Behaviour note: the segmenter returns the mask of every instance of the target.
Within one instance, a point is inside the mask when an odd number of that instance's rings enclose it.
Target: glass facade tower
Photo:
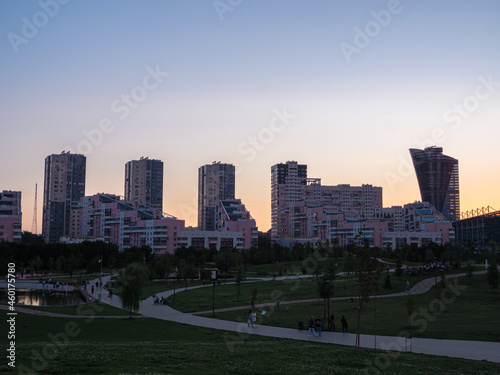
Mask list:
[[[454,221],[459,220],[460,216],[459,185],[459,179],[458,160],[443,154],[443,148],[434,146],[423,149],[410,149],[410,153],[412,158],[423,202],[429,202],[449,220]]]

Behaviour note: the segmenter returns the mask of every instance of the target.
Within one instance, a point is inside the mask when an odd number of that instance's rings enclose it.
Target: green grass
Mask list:
[[[75,315],[86,315],[85,312],[91,310],[95,310],[97,316],[127,316],[129,315],[128,311],[111,306],[104,303],[100,305],[96,302],[92,302],[84,305],[66,306],[28,306],[24,305],[20,307],[38,311],[50,312],[62,314]],[[138,315],[140,314],[132,313],[132,315]]]
[[[38,317],[20,313],[17,317],[16,345],[17,371],[25,371],[37,364],[40,373],[49,374],[153,374],[192,374],[201,373],[205,375],[242,374],[298,374],[303,373],[326,374],[360,374],[373,373],[373,363],[388,363],[388,367],[380,370],[385,373],[412,375],[417,374],[495,374],[500,372],[500,364],[397,352],[390,353],[363,349],[359,361],[352,347],[270,338],[220,331],[146,318],[129,320],[101,319],[69,319]],[[10,370],[4,358],[0,372]],[[50,360],[39,359],[39,353],[49,354]],[[65,331],[77,333],[66,339]],[[2,322],[2,330],[7,328],[6,322]]]
[[[308,278],[293,278],[286,280],[247,282],[241,283],[239,301],[236,284],[220,285],[215,287],[215,309],[242,306],[250,306],[250,300],[253,290],[257,289],[258,293],[255,304],[268,303],[274,303],[278,297],[282,301],[288,301],[305,299],[318,298],[316,277]],[[196,289],[176,294],[174,303],[172,295],[168,299],[168,305],[183,312],[195,312],[211,310],[212,306],[213,293],[212,286]],[[406,280],[410,280],[410,285],[413,286],[420,281],[428,278],[433,275],[406,276],[396,277],[392,272],[391,277],[391,289],[384,289],[385,273],[382,273],[379,279],[379,287],[373,294],[386,294],[402,292],[405,290]],[[352,276],[350,279],[339,278],[334,281],[335,289],[335,297],[347,297],[357,295],[357,280]]]
[[[141,292],[140,299],[143,300],[147,298],[151,297],[155,294],[174,289],[174,283],[173,278],[172,280],[150,281],[148,285],[145,286]],[[176,290],[184,291],[186,287],[191,287],[199,285],[203,285],[203,281],[197,280],[175,280],[175,286]],[[115,290],[115,295],[119,296],[119,292]]]
[[[500,342],[500,323],[498,319],[500,308],[500,292],[493,293],[488,288],[485,275],[475,276],[471,279],[464,277],[456,279],[459,285],[467,286],[465,290],[460,290],[458,296],[450,303],[444,303],[444,309],[441,313],[441,290],[435,287],[425,294],[412,296],[415,303],[417,315],[414,320],[414,326],[410,325],[406,304],[408,297],[400,297],[373,299],[365,305],[362,316],[361,333],[396,336],[406,332],[415,337],[444,339],[489,341]],[[322,303],[312,302],[308,303],[290,304],[288,314],[282,304],[279,311],[267,308],[262,308],[269,311],[265,319],[265,324],[270,325],[291,328],[297,328],[299,320],[303,320],[305,324],[311,315],[323,317],[325,307]],[[356,328],[357,316],[357,301],[330,301],[330,312],[334,311],[337,331],[341,330],[340,319],[345,314],[350,324],[350,332],[354,332]],[[248,308],[236,311],[216,313],[216,318],[237,321],[246,321],[246,315]],[[451,301],[455,295],[449,288],[443,300]],[[448,281],[455,285],[454,279]]]

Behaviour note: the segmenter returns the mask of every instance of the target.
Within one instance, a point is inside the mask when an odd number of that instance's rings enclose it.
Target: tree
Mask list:
[[[131,311],[135,312],[139,311],[141,293],[149,278],[149,271],[144,263],[132,263],[120,270],[119,269],[117,280],[115,284],[117,288],[118,293],[120,296],[121,303],[123,308],[129,310],[129,318],[131,318]]]
[[[349,253],[344,263],[344,271],[347,272],[348,277],[351,275],[349,274],[355,270],[355,261],[354,257],[352,253]]]
[[[241,282],[245,279],[245,273],[244,269],[242,265],[240,265],[237,267],[237,271],[235,279],[237,286],[237,301],[239,301],[240,295],[240,286]]]
[[[416,308],[416,304],[414,300],[410,295],[407,300],[406,302],[406,306],[408,315],[409,318],[414,313]],[[411,320],[410,321],[411,323]]]
[[[403,271],[402,268],[402,261],[401,257],[398,257],[396,262],[396,266],[395,273],[398,277],[402,276]]]
[[[334,294],[334,288],[333,283],[329,280],[327,276],[323,275],[317,282],[317,290],[319,297],[323,299],[326,302],[326,300],[331,298]],[[324,310],[324,319],[325,317],[325,308]],[[326,306],[326,303],[323,304]]]
[[[358,248],[356,259],[357,259],[358,292],[358,320],[356,342],[357,353],[359,359],[360,351],[360,335],[361,315],[364,307],[364,303],[368,302],[371,295],[377,286],[379,276],[380,276],[378,268],[378,261],[371,255],[371,251],[369,246],[365,244],[365,246]]]
[[[390,289],[391,287],[391,285],[390,276],[388,272],[387,273],[384,283],[384,289]]]
[[[488,266],[487,275],[488,284],[492,290],[496,290],[498,286],[499,280],[499,274],[497,266],[496,258],[495,254],[492,254],[491,258],[490,256],[490,261]]]
[[[466,275],[468,278],[472,278],[473,274],[473,267],[471,263],[468,263],[466,269]]]

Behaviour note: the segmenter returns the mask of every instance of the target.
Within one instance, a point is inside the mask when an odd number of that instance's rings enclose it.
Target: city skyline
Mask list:
[[[500,77],[498,48],[500,4],[490,0],[478,3],[387,1],[363,3],[284,1],[243,1],[223,12],[210,2],[148,2],[148,6],[128,0],[116,5],[99,2],[45,2],[11,2],[0,5],[1,122],[4,133],[0,171],[3,189],[22,191],[23,230],[31,230],[35,184],[43,186],[44,157],[65,150],[83,153],[87,159],[86,196],[102,192],[120,194],[123,190],[123,164],[143,156],[164,161],[163,210],[186,221],[186,225],[197,225],[197,168],[216,160],[236,166],[236,197],[241,198],[263,232],[271,228],[271,166],[291,159],[308,165],[308,175],[321,177],[324,185],[349,184],[355,186],[366,184],[383,187],[383,206],[402,205],[420,199],[418,184],[408,150],[436,145],[460,161],[460,204],[462,212],[485,206],[500,208],[498,162]],[[38,224],[42,224],[42,196],[39,189]]]

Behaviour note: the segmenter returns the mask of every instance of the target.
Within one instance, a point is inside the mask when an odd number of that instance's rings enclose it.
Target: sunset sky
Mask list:
[[[325,185],[349,184],[382,186],[384,206],[399,205],[421,199],[408,149],[437,145],[444,148],[444,154],[459,159],[461,211],[489,205],[500,210],[500,1],[352,1],[300,0],[70,1],[43,0],[39,1],[4,1],[0,3],[0,113],[1,131],[0,190],[22,190],[23,230],[31,230],[35,183],[38,183],[38,228],[41,232],[44,157],[69,149],[87,156],[86,195],[103,192],[123,195],[125,162],[146,156],[164,161],[164,211],[196,225],[197,201],[197,169],[216,160],[237,165],[236,198],[241,198],[263,231],[270,229],[270,167],[290,159],[308,165],[308,177],[320,177]]]

